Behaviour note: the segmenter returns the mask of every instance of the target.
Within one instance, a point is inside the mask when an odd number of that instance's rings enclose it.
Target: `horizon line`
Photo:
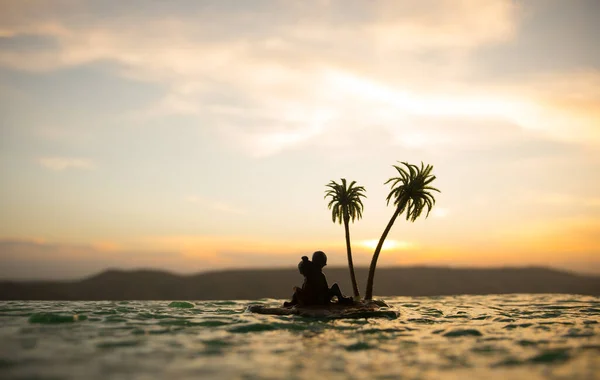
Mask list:
[[[283,270],[295,270],[295,266],[280,266],[276,267],[225,268],[211,269],[189,273],[183,273],[163,269],[146,267],[132,268],[113,268],[109,267],[103,270],[82,277],[61,279],[55,278],[33,278],[23,279],[0,278],[0,282],[11,282],[15,283],[34,282],[74,282],[88,280],[110,272],[119,272],[130,274],[145,272],[150,272],[182,277],[191,277],[199,275],[232,272],[280,271]],[[596,277],[600,278],[600,273],[595,273],[585,272],[551,266],[531,265],[526,265],[518,266],[514,265],[492,266],[467,266],[435,265],[420,264],[418,265],[396,265],[379,267],[380,270],[393,269],[434,269],[457,270],[486,271],[484,270],[510,270],[539,269],[560,272],[583,277]],[[347,266],[335,265],[326,269],[348,269]],[[368,270],[369,266],[355,266],[355,270]]]

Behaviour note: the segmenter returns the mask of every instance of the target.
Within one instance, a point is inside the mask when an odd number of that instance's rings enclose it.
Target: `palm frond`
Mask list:
[[[349,183],[345,178],[341,178],[339,183],[332,180],[326,186],[324,199],[331,198],[327,206],[332,212],[332,220],[341,224],[344,218],[347,218],[352,221],[362,218],[362,212],[364,208],[364,205],[361,198],[366,198],[364,186],[359,186],[356,181],[352,181]]]
[[[405,162],[399,162],[399,165],[393,165],[397,172],[398,176],[390,178],[384,184],[390,184],[391,189],[386,198],[387,205],[391,202],[400,210],[400,213],[406,212],[406,219],[413,222],[420,216],[421,216],[426,207],[426,218],[435,204],[435,199],[430,192],[441,192],[436,188],[429,185],[437,178],[431,174],[434,166],[420,162],[420,167],[416,165]]]

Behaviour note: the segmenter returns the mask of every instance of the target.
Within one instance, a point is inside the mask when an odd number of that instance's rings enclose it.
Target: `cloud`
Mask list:
[[[376,40],[384,46],[395,48],[414,49],[449,47],[463,47],[468,48],[491,42],[504,41],[513,37],[516,31],[515,24],[518,8],[515,2],[505,1],[488,1],[484,2],[469,0],[457,1],[429,0],[416,2],[383,1],[374,6],[374,12],[379,16],[378,21],[368,29],[377,36]]]
[[[575,194],[555,193],[551,193],[533,194],[529,194],[530,199],[531,201],[543,204],[547,206],[571,208],[584,208],[589,209],[600,208],[600,197],[591,197],[579,196]]]
[[[58,1],[54,7],[10,0],[4,4],[6,11],[0,19],[5,27],[4,35],[18,37],[24,35],[41,36],[54,41],[36,49],[0,49],[0,65],[18,70],[47,71],[101,62],[114,62],[118,74],[130,79],[162,83],[167,89],[163,99],[138,113],[153,116],[178,114],[191,115],[218,128],[224,138],[254,156],[261,157],[273,155],[319,137],[322,132],[341,122],[339,116],[355,109],[366,109],[381,99],[363,93],[367,87],[380,88],[439,82],[440,77],[462,66],[448,60],[462,61],[464,53],[449,52],[468,50],[479,45],[511,38],[516,20],[516,8],[510,0],[493,0],[488,2],[439,0],[407,3],[393,1],[344,3],[319,1],[303,3],[275,2],[252,6],[241,4],[235,7],[173,1],[170,5],[148,4],[142,8],[109,1],[100,6],[93,2]],[[420,94],[409,94],[408,104],[401,104],[402,90],[386,91],[383,95],[396,98],[377,107],[379,113],[406,112],[442,108],[444,101],[438,101],[433,106],[422,101]],[[433,51],[442,51],[444,70],[440,71],[440,62],[429,62],[420,57]],[[345,83],[335,75],[338,71],[353,73]]]
[[[58,2],[55,7],[41,7],[26,2],[10,1],[5,4],[5,35],[15,38],[26,34],[55,40],[36,49],[0,49],[0,65],[20,70],[44,71],[108,61],[116,64],[117,74],[133,80],[162,83],[166,90],[161,100],[135,113],[147,117],[187,115],[215,128],[225,141],[255,157],[270,156],[320,139],[327,131],[348,123],[386,125],[392,130],[412,116],[466,117],[508,120],[523,128],[543,130],[559,138],[577,142],[600,141],[597,125],[600,120],[598,95],[594,93],[600,74],[594,71],[564,79],[549,74],[522,79],[515,83],[495,83],[486,77],[474,84],[463,81],[473,66],[468,53],[477,47],[511,41],[518,35],[522,9],[512,0],[475,1],[428,0],[417,2],[384,1],[361,3],[321,2],[294,3],[282,2],[235,6],[180,2],[125,7],[119,2]],[[390,142],[413,147],[448,137],[406,132]]]
[[[55,171],[61,171],[69,169],[73,169],[90,170],[94,168],[93,164],[90,160],[81,158],[55,157],[44,157],[39,159],[39,164],[43,167]]]
[[[198,270],[202,267],[202,263],[182,260],[182,255],[178,252],[149,250],[140,251],[115,249],[114,245],[106,248],[106,243],[91,245],[59,244],[39,241],[19,240],[0,240],[0,278],[7,279],[69,279],[80,278],[97,273],[108,268],[160,268],[185,272],[192,266]]]
[[[600,245],[600,219],[597,213],[588,217],[577,217],[571,216],[549,219],[541,219],[536,221],[516,222],[510,226],[506,226],[498,233],[506,245],[510,245],[524,252],[531,258],[542,258],[546,256],[547,261],[560,259],[564,261],[568,258],[573,260],[585,259],[591,262],[596,261],[597,266],[597,256]],[[569,256],[564,255],[569,252]]]
[[[186,202],[197,204],[203,207],[211,209],[216,211],[223,212],[231,214],[245,214],[246,211],[227,202],[219,200],[211,200],[197,195],[193,195],[185,198]]]
[[[508,113],[516,123],[528,129],[541,131],[551,136],[567,141],[589,144],[600,144],[600,90],[600,69],[589,69],[584,71],[553,73],[539,73],[530,75],[527,79],[523,79],[511,83],[489,80],[488,85],[489,93],[497,94],[511,101],[515,107],[512,112]]]

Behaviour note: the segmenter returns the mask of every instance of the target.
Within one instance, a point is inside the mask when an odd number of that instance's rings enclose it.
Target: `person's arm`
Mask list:
[[[307,277],[304,277],[304,282],[303,280],[302,288],[300,288],[304,290],[306,289],[308,284],[308,280]]]

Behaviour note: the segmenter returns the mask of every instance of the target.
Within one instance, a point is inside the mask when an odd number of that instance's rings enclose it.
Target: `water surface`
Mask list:
[[[387,302],[401,311],[399,319],[316,320],[293,316],[272,316],[247,313],[244,308],[252,302],[273,306],[280,304],[281,300],[176,302],[168,301],[78,302],[13,301],[0,302],[0,379],[151,379],[155,378],[252,379],[380,378],[433,379],[600,379],[600,297],[569,295],[492,295],[494,296],[408,297],[385,298]]]

